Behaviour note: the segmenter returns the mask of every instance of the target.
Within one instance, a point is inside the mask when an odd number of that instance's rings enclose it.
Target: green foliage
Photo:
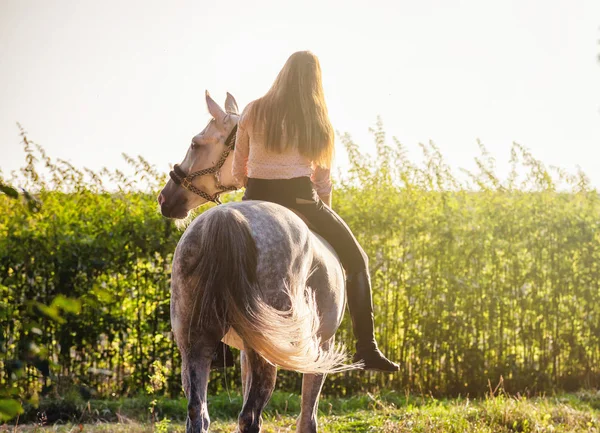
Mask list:
[[[350,178],[339,187],[334,205],[352,228],[371,259],[370,267],[373,274],[377,330],[384,352],[401,363],[403,374],[395,378],[368,377],[369,384],[428,390],[435,394],[481,394],[490,379],[494,384],[503,376],[505,388],[515,392],[538,392],[554,388],[573,389],[600,385],[600,300],[598,259],[600,255],[599,219],[600,199],[584,174],[570,175],[556,168],[551,172],[520,145],[513,144],[509,177],[504,182],[494,174],[495,163],[481,144],[482,155],[476,159],[478,172],[464,172],[464,180],[453,175],[434,144],[423,145],[424,163],[417,165],[407,159],[405,149],[397,141],[394,147],[387,146],[380,122],[375,130],[377,156],[368,160],[348,138],[344,137],[353,169]]]
[[[10,186],[3,184],[0,180],[0,192],[2,192],[8,196],[14,199],[17,199],[19,195],[17,191],[17,190]]]
[[[40,313],[61,324],[67,323],[65,318],[61,317],[61,311],[68,313],[78,314],[81,309],[81,302],[75,299],[70,299],[62,295],[57,295],[48,306],[40,302],[35,302],[35,304]]]
[[[165,387],[167,380],[166,375],[168,374],[168,370],[159,360],[152,362],[152,373],[149,377],[150,381],[146,388],[146,392],[149,394],[154,394],[160,391]]]
[[[27,349],[19,354],[6,365],[10,367],[11,378],[16,378],[22,376],[25,369],[29,366],[45,372],[47,363],[44,350],[39,349],[31,337],[26,336],[21,341],[21,347]],[[24,412],[21,402],[16,399],[19,392],[19,387],[9,381],[0,383],[0,421],[10,420]],[[79,312],[79,302],[60,295],[55,297],[51,305],[47,306],[41,302],[33,301],[40,312],[51,319],[61,323],[65,322],[60,315],[59,309],[69,312]],[[40,210],[39,202],[23,189],[23,198],[28,210],[33,213]],[[5,183],[0,177],[0,189],[9,199],[20,199],[19,194],[16,189]],[[0,353],[6,354],[8,350],[6,345],[0,345]],[[41,332],[38,328],[30,327],[31,334],[40,334]],[[5,336],[1,335],[0,344],[5,340]],[[28,400],[34,402],[38,399],[33,397]],[[0,285],[3,290],[8,288]]]
[[[549,390],[600,387],[600,199],[583,172],[572,175],[546,167],[519,144],[512,147],[510,176],[503,181],[494,174],[494,162],[482,145],[476,171],[454,175],[433,143],[422,145],[423,163],[412,163],[400,143],[388,147],[381,123],[373,130],[377,151],[373,156],[363,155],[347,135],[342,137],[351,161],[350,176],[336,186],[333,205],[353,230],[369,256],[373,282],[377,338],[383,351],[402,365],[401,374],[389,376],[359,372],[332,375],[325,383],[325,394],[347,395],[380,389],[421,391],[435,395],[477,395],[502,378],[509,392],[535,393]],[[19,185],[31,193],[15,200],[10,193],[0,194],[0,351],[0,384],[13,388],[24,401],[39,395],[59,397],[74,391],[83,397],[136,395],[150,387],[155,396],[142,408],[146,413],[151,401],[163,394],[181,396],[179,353],[171,338],[169,316],[170,262],[181,231],[157,212],[156,192],[167,180],[142,158],[127,158],[133,173],[80,170],[63,161],[54,161],[23,135],[27,163],[18,176],[1,183]],[[213,373],[210,392],[239,387],[239,367]],[[278,382],[280,389],[297,393],[302,379],[297,373],[280,372]],[[350,347],[354,346],[349,322],[346,318],[337,339]],[[17,374],[16,363],[32,358],[41,353],[47,364],[31,362]],[[156,388],[152,379],[157,370],[152,363],[159,362],[162,387]]]
[[[168,370],[158,360],[153,362],[152,367],[153,373],[149,376],[150,382],[146,387],[146,391],[150,396],[162,390],[166,384],[167,380],[166,377]],[[150,402],[149,409],[152,421],[153,431],[160,433],[167,433],[171,421],[165,417],[161,421],[157,421],[156,407],[158,403],[158,399],[154,399]]]
[[[6,421],[11,419],[22,413],[23,413],[23,409],[21,405],[18,401],[11,399],[0,399],[0,421]]]

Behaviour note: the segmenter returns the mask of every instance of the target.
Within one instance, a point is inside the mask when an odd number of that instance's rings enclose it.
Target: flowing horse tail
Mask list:
[[[291,305],[289,310],[281,311],[267,304],[257,281],[257,266],[258,252],[247,221],[244,215],[236,209],[224,207],[212,209],[209,217],[203,222],[199,269],[200,283],[204,290],[200,312],[201,321],[215,317],[213,312],[217,312],[219,325],[224,329],[231,325],[249,348],[255,350],[271,363],[282,368],[301,372],[322,374],[356,368],[345,364],[346,357],[343,347],[331,345],[327,350],[323,348],[317,333],[320,325],[314,292],[305,287],[299,288],[281,287],[287,292]]]

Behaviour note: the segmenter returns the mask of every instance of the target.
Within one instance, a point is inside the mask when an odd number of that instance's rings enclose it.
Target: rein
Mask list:
[[[186,175],[184,171],[180,168],[178,164],[175,164],[172,171],[168,174],[176,184],[201,197],[208,201],[213,202],[217,204],[221,204],[219,197],[223,192],[236,190],[237,188],[233,186],[225,186],[221,185],[218,175],[218,173],[224,164],[231,151],[235,149],[235,140],[237,129],[237,124],[231,132],[225,142],[226,149],[223,152],[218,162],[214,166],[194,172]],[[192,182],[194,178],[212,174],[216,180],[218,191],[212,195],[194,186]]]

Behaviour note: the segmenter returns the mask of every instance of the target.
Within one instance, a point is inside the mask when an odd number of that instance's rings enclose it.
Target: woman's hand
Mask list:
[[[320,197],[321,201],[327,205],[329,207],[331,207],[331,194],[329,194]]]

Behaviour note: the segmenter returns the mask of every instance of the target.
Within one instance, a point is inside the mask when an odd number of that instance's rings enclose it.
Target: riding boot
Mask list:
[[[211,364],[211,369],[216,370],[223,369],[226,367],[233,367],[234,363],[233,354],[229,346],[225,345],[223,342],[219,342],[213,357]]]
[[[364,362],[364,370],[373,370],[387,372],[395,372],[399,370],[399,365],[388,360],[379,350],[374,335],[374,331],[373,308],[371,294],[371,286],[368,272],[367,270],[348,275],[346,285],[349,311],[351,316],[354,336],[357,340],[356,347],[356,352],[352,362]]]

